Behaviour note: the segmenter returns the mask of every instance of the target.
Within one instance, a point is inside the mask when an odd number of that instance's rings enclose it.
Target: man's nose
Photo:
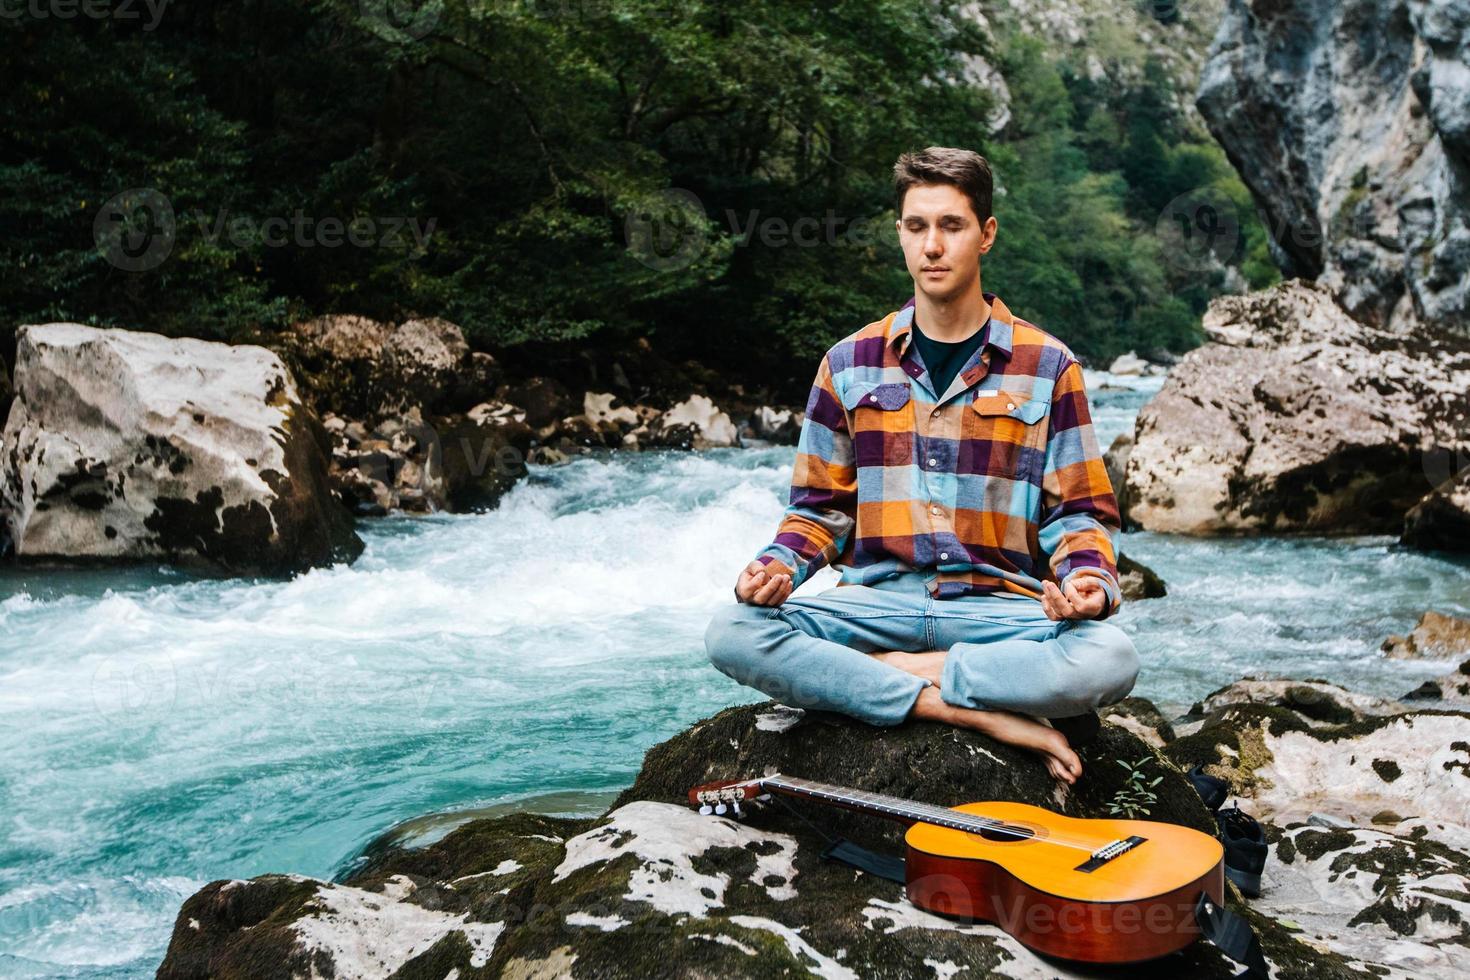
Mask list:
[[[933,257],[937,257],[942,254],[944,249],[942,241],[939,235],[931,232],[926,238],[924,244],[924,251],[926,255]]]

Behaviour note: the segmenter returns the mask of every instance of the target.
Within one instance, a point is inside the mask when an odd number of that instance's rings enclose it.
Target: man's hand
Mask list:
[[[789,595],[792,590],[791,577],[785,574],[768,575],[764,566],[759,560],[753,560],[741,573],[736,586],[736,593],[740,601],[754,605],[773,606],[780,605]]]
[[[1091,574],[1075,576],[1067,585],[1065,592],[1054,582],[1049,580],[1043,582],[1043,610],[1051,620],[1095,618],[1102,612],[1108,601],[1106,591],[1099,577]]]

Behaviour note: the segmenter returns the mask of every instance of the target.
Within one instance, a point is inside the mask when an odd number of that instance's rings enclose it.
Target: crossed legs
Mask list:
[[[1027,715],[1058,717],[1121,698],[1131,688],[1138,661],[1125,635],[1107,624],[1056,624],[1046,619],[1034,601],[997,599],[1003,606],[963,602],[925,620],[925,596],[861,586],[839,586],[815,596],[789,600],[775,608],[734,603],[715,614],[704,637],[711,662],[725,674],[789,705],[841,712],[874,725],[897,725],[910,716],[971,728],[1039,753],[1054,776],[1070,784],[1080,772],[1081,762],[1059,732]],[[1089,627],[1085,636],[1095,648],[1114,651],[1099,662],[1076,641],[1085,637],[1064,627]],[[998,678],[996,671],[1017,671],[1021,676]]]

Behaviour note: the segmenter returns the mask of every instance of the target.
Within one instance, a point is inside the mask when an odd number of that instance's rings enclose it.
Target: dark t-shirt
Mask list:
[[[934,340],[923,334],[916,319],[912,325],[913,337],[924,365],[927,369],[934,387],[936,397],[942,396],[952,381],[983,341],[986,331],[984,325],[968,338],[955,342],[943,342]]]

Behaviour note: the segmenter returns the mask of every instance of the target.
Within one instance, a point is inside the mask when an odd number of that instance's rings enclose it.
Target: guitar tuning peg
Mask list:
[[[705,804],[700,807],[698,812],[702,815],[709,815],[713,812],[713,808],[709,804]]]
[[[733,814],[736,819],[740,819],[744,815],[740,807],[739,802],[735,802],[732,806]]]
[[[723,815],[728,811],[726,806],[723,802],[716,805],[713,812],[718,815]]]

